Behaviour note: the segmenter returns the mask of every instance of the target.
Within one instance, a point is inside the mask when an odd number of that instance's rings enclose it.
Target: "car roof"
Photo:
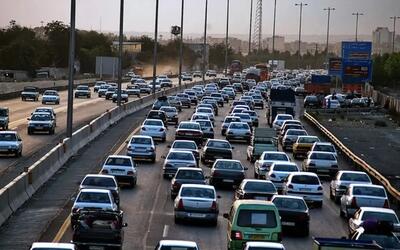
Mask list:
[[[247,182],[245,183],[250,182],[254,182],[265,183],[269,183],[274,184],[269,180],[254,179],[243,179],[242,183],[243,182]]]
[[[272,200],[274,198],[285,198],[290,199],[303,200],[304,202],[304,198],[299,196],[289,195],[275,195],[270,199]]]
[[[248,241],[250,242],[246,242],[246,246],[253,247],[268,247],[279,248],[284,249],[284,247],[281,243],[271,242],[252,242]]]
[[[315,153],[329,155],[327,154],[331,155],[335,155],[335,153],[333,152],[319,151],[310,151],[310,153]]]
[[[236,207],[238,207],[242,205],[262,205],[275,206],[271,201],[259,200],[255,200],[239,199],[241,200],[236,200],[233,202],[233,206]]]
[[[378,212],[387,213],[396,214],[394,210],[389,208],[385,208],[371,207],[360,207],[359,209],[363,211],[363,212],[367,212],[371,211],[374,212]]]
[[[54,108],[53,107],[39,106],[41,107],[36,107],[35,110],[41,109],[52,110],[54,111]]]
[[[344,170],[340,170],[339,169],[338,174],[348,173],[361,174],[369,175],[365,172],[361,171],[356,171]]]
[[[0,131],[0,134],[17,134],[17,131]]]
[[[194,144],[196,143],[192,140],[174,140],[173,144],[176,142],[185,142]]]
[[[110,175],[98,174],[87,174],[84,178],[92,177],[101,178],[107,178],[114,179],[115,177]]]
[[[349,187],[349,188],[352,187],[371,187],[385,189],[383,186],[379,185],[370,184],[364,183],[352,183],[354,184],[350,184]]]
[[[226,140],[222,139],[208,139],[207,142],[212,141],[219,142],[223,142],[230,143]]]
[[[204,171],[200,168],[194,167],[181,167],[177,169],[177,172],[182,171],[195,171],[202,172]]]
[[[197,247],[197,243],[192,241],[173,240],[161,240],[159,243],[160,245],[165,246],[176,246],[193,247]]]
[[[216,159],[215,163],[214,164],[217,162],[221,161],[228,162],[237,162],[241,163],[241,161],[240,160],[228,159]]]
[[[191,188],[197,188],[210,189],[215,190],[214,186],[201,184],[183,184],[182,183],[181,188],[186,188],[184,187]]]
[[[306,135],[302,136],[298,136],[298,138],[315,138],[320,139],[316,136]]]
[[[151,136],[141,135],[134,135],[130,138],[145,138],[152,139],[152,137]]]
[[[263,154],[275,154],[288,155],[284,152],[280,151],[264,151]]]
[[[49,113],[47,112],[33,112],[32,115],[49,115]]]
[[[143,123],[147,121],[153,121],[162,122],[162,120],[160,119],[145,119]]]
[[[84,188],[83,190],[82,188],[80,192],[83,193],[107,193],[107,194],[111,191],[104,189],[97,189],[87,188],[89,189]]]
[[[316,173],[308,172],[292,172],[288,175],[297,176],[304,175],[317,177],[318,179],[318,175]]]
[[[168,155],[173,152],[174,153],[190,154],[194,154],[190,151],[186,150],[172,150],[174,151],[170,151],[169,150]]]
[[[274,165],[282,164],[285,165],[289,165],[296,166],[297,168],[297,164],[295,162],[285,161],[274,161],[271,166],[272,169]]]
[[[74,244],[68,243],[59,243],[41,242],[36,242],[32,244],[32,248],[48,248],[50,247],[54,249],[75,249],[75,248]]]
[[[131,159],[131,157],[130,156],[118,155],[109,155],[108,158],[118,158],[127,159]]]

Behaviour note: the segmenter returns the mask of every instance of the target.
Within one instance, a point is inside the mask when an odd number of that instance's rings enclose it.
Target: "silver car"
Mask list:
[[[349,235],[353,234],[360,226],[362,226],[363,222],[368,221],[374,220],[377,221],[383,221],[388,222],[393,224],[393,226],[398,227],[400,226],[398,217],[394,211],[395,210],[385,208],[367,207],[361,207],[354,215],[353,217],[349,219]]]
[[[160,111],[164,111],[168,122],[174,123],[176,126],[179,123],[178,112],[176,108],[171,106],[162,106],[161,108],[160,106]]]
[[[304,136],[308,135],[307,131],[302,129],[288,129],[282,139],[282,147],[284,150],[288,150],[292,148],[293,144],[297,141],[298,136]]]
[[[313,172],[319,175],[331,176],[333,177],[338,171],[338,163],[336,158],[334,154],[332,153],[327,152],[323,152],[313,151],[315,152],[310,152],[307,154],[307,158],[303,160],[302,166],[302,170],[308,172]]]
[[[200,220],[210,222],[214,226],[216,226],[218,222],[219,206],[218,208],[217,197],[216,192],[214,187],[209,185],[193,184],[182,184],[179,192],[174,202],[174,213],[175,223],[178,223],[183,220],[196,221]]]
[[[264,151],[261,155],[259,159],[255,162],[254,167],[254,178],[260,178],[264,177],[269,170],[271,165],[275,162],[285,161],[286,162],[290,162],[290,160],[287,154],[283,152],[273,151]]]
[[[226,132],[226,131],[228,128],[230,123],[233,122],[241,122],[241,119],[239,117],[233,116],[226,116],[223,122],[222,121],[221,130],[221,135],[225,136]]]
[[[195,112],[195,113],[200,114],[205,114],[209,116],[209,118],[214,125],[215,118],[214,114],[213,109],[209,108],[197,108]]]
[[[281,162],[277,161],[279,162],[274,162],[271,166],[269,171],[266,175],[266,179],[271,181],[279,191],[282,191],[284,181],[289,174],[293,172],[299,172],[299,170],[295,162],[289,162],[283,161],[285,162]]]
[[[252,133],[251,130],[250,126],[245,122],[231,122],[226,132],[226,140],[230,141],[233,140],[243,140],[247,142],[248,143],[250,143]]]
[[[16,158],[22,156],[22,148],[23,148],[22,144],[22,140],[21,138],[16,131],[0,131],[0,154],[14,154]]]
[[[166,128],[163,123],[162,120],[156,119],[146,119],[141,126],[140,135],[145,135],[153,137],[155,139],[159,139],[163,142],[167,141],[166,140]]]
[[[236,114],[235,112],[234,116],[236,116],[240,118],[241,120],[241,122],[245,122],[251,127],[253,126],[253,122],[250,116],[251,115],[249,115],[245,113],[240,113]]]
[[[127,152],[126,154],[136,160],[145,160],[143,159],[150,160],[154,163],[156,160],[156,147],[152,137],[150,136],[139,135],[135,135],[128,141],[127,142]]]
[[[318,177],[315,173],[303,172],[292,172],[286,179],[283,185],[282,195],[292,195],[301,197],[308,203],[313,203],[318,207],[322,207],[323,201],[323,187]]]
[[[196,119],[195,121],[200,124],[201,129],[203,133],[203,138],[206,139],[210,138],[213,139],[214,137],[214,128],[213,124],[210,120],[206,119]]]
[[[181,167],[198,167],[196,159],[193,154],[192,152],[183,150],[172,150],[174,151],[170,151],[166,157],[165,156],[161,157],[164,159],[163,168],[163,174],[164,178],[171,177],[173,177],[176,173],[177,169]]]
[[[47,90],[43,93],[42,100],[42,104],[50,103],[59,104],[60,102],[60,98],[58,92],[55,90]]]
[[[337,203],[339,202],[341,197],[346,191],[350,184],[372,184],[372,182],[370,178],[365,172],[358,171],[354,171],[340,170],[332,180],[330,184],[330,198],[336,202]]]
[[[168,96],[168,102],[171,106],[175,107],[180,113],[182,110],[182,104],[178,99],[176,96]]]

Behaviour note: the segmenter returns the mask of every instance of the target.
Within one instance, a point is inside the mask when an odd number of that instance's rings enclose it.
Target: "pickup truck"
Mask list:
[[[37,87],[36,87],[26,86],[28,87],[24,87],[23,91],[21,93],[21,97],[22,101],[30,100],[37,101],[39,100],[39,91]]]
[[[313,245],[312,249],[315,250],[351,250],[355,249],[360,250],[367,250],[384,249],[376,243],[377,242],[371,241],[352,240],[346,239],[324,238],[323,238],[314,238],[313,241]]]
[[[254,162],[258,159],[264,151],[278,151],[276,133],[274,129],[270,128],[255,128],[251,141],[251,143],[247,148],[247,160]]]

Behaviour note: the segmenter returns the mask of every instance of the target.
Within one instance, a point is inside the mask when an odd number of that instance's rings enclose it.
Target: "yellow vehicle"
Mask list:
[[[278,210],[272,202],[259,200],[236,200],[232,205],[230,212],[223,215],[228,220],[227,237],[227,248],[230,250],[242,250],[247,241],[260,241],[281,242],[281,231],[282,233],[280,218]]]
[[[320,142],[319,138],[315,136],[298,136],[297,140],[293,145],[293,157],[298,160],[299,156],[306,156],[309,151],[310,151],[312,147],[315,142]]]

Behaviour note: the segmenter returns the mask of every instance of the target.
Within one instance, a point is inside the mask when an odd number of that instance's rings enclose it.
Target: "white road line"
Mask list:
[[[163,238],[164,238],[168,237],[169,227],[169,225],[164,225],[163,234]]]

